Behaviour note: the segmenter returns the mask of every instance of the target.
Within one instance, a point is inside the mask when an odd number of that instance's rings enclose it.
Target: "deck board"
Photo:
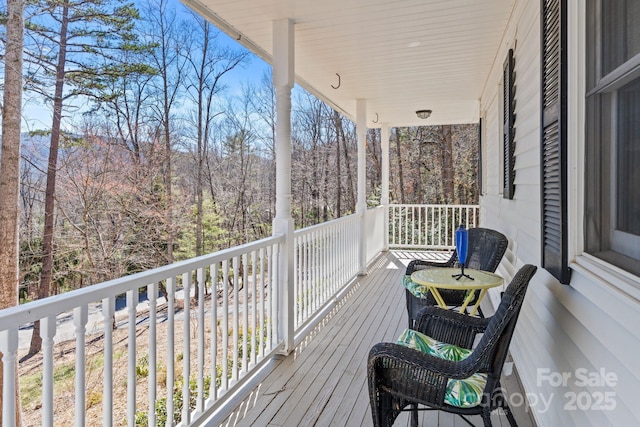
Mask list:
[[[383,254],[370,266],[368,275],[359,277],[348,292],[296,348],[292,354],[278,361],[271,372],[253,392],[222,425],[231,426],[372,426],[367,383],[366,363],[369,350],[377,342],[395,340],[407,326],[404,290],[400,285],[401,279],[409,260],[417,257],[433,259],[439,255],[392,251]],[[458,426],[467,425],[456,417],[438,411],[420,411],[420,425]],[[495,426],[508,425],[505,417],[496,412],[491,416]],[[409,413],[404,413],[396,421],[396,426],[409,426]],[[518,415],[520,426],[532,425],[529,417]],[[474,425],[482,425],[480,417],[470,417]],[[441,258],[448,258],[447,254],[440,254]]]

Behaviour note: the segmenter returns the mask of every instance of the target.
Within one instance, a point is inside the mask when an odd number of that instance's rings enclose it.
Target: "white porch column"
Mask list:
[[[359,258],[359,274],[363,275],[366,274],[366,234],[367,230],[365,221],[366,203],[366,134],[367,130],[366,121],[367,107],[365,99],[358,99],[356,105],[356,119],[357,141],[358,146],[357,153],[357,171],[358,175],[357,184],[357,196],[356,213],[359,217],[360,227]]]
[[[278,324],[279,328],[278,332],[284,341],[283,353],[288,354],[294,349],[294,284],[293,279],[294,235],[294,224],[291,215],[291,93],[294,83],[294,24],[291,19],[285,18],[273,22],[273,65],[272,77],[276,95],[276,201],[276,210],[273,222],[273,234],[285,234],[285,244],[278,258]]]
[[[388,252],[389,246],[389,238],[388,240],[389,232],[389,173],[390,169],[389,158],[389,144],[390,130],[387,123],[383,123],[381,129],[381,169],[382,173],[381,182],[381,205],[384,206],[385,213],[384,222],[384,231],[385,235],[384,242],[384,250]]]

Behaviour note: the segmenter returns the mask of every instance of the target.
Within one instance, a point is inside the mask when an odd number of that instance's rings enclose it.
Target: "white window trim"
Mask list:
[[[567,96],[567,143],[568,169],[567,173],[568,185],[568,201],[567,212],[569,223],[576,226],[568,226],[568,257],[569,264],[578,256],[584,253],[584,248],[585,184],[585,100],[586,74],[585,70],[586,58],[586,5],[583,0],[568,2],[567,36],[567,59],[568,63],[567,72],[568,91]]]
[[[586,253],[577,257],[575,262],[569,266],[587,276],[591,276],[595,280],[601,283],[606,287],[613,287],[617,293],[621,293],[625,296],[640,302],[640,278],[626,271],[589,254]]]
[[[568,221],[576,226],[570,226],[568,244],[569,267],[590,278],[616,294],[622,294],[624,297],[640,301],[640,278],[631,273],[585,252],[584,251],[585,183],[585,120],[586,76],[585,72],[586,56],[586,3],[581,0],[568,1],[568,79],[568,187]]]

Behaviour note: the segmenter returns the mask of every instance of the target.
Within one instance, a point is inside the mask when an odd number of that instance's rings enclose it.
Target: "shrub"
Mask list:
[[[148,355],[144,355],[139,359],[137,364],[136,365],[136,374],[138,378],[145,378],[148,376],[149,372],[149,360]]]

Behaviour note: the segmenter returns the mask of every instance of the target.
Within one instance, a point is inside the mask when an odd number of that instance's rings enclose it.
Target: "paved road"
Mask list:
[[[72,312],[66,312],[58,315],[57,319],[56,334],[54,338],[54,344],[71,340],[75,340],[75,329]],[[102,313],[102,302],[97,302],[89,305],[88,310],[88,321],[86,327],[86,334],[90,335],[102,332],[104,328],[104,317]],[[128,324],[126,297],[116,299],[115,315],[117,320],[116,324],[117,328],[126,328]],[[19,350],[25,350],[29,348],[33,332],[33,324],[28,324],[19,329]],[[148,300],[146,300],[146,295],[140,294],[140,301],[137,307],[137,311],[140,312],[148,309]],[[182,291],[176,291],[176,300],[182,300]],[[176,315],[175,319],[180,320],[184,314],[181,309]],[[166,321],[166,316],[158,314],[158,322]],[[165,299],[161,297],[158,300],[158,305],[166,303]],[[148,319],[142,319],[138,323],[144,323]]]

